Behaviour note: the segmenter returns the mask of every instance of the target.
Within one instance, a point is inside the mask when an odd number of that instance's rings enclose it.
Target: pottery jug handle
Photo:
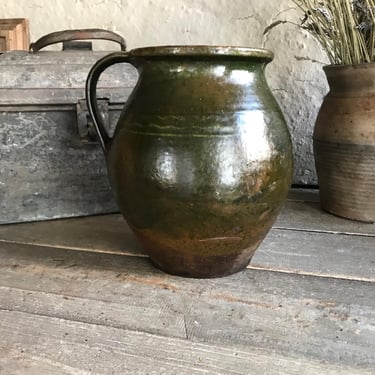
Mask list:
[[[103,57],[95,63],[89,72],[86,82],[86,94],[87,106],[89,113],[92,118],[95,129],[102,147],[105,153],[107,152],[112,139],[108,133],[98,106],[96,93],[98,81],[102,72],[112,65],[119,63],[128,63],[135,66],[128,52],[114,52]]]

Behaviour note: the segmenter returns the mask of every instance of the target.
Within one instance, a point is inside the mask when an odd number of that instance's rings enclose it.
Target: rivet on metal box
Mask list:
[[[89,69],[101,57],[109,51],[92,51],[92,43],[81,40],[100,39],[108,40],[118,43],[122,51],[126,49],[125,40],[119,35],[110,31],[99,29],[86,29],[84,30],[65,30],[46,35],[30,45],[30,51],[12,51],[0,54],[0,224],[107,213],[118,211],[117,206],[110,188],[103,154],[99,145],[86,108],[84,88]],[[136,82],[137,74],[132,66],[121,64],[110,69],[104,74],[99,84],[98,95],[103,117],[110,129],[114,127],[126,100]],[[57,43],[63,43],[63,51],[39,51],[44,47]]]

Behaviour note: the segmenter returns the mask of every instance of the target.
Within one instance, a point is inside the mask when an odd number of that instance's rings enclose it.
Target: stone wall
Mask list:
[[[275,53],[275,61],[266,68],[268,81],[285,115],[292,134],[295,154],[295,175],[294,182],[298,184],[317,184],[312,151],[312,131],[317,112],[327,88],[322,66],[327,61],[316,42],[305,32],[290,24],[282,24],[271,30],[264,38],[263,31],[267,25],[278,19],[287,19],[299,23],[300,16],[289,0],[93,0],[18,0],[13,2],[0,2],[0,14],[2,18],[25,17],[29,18],[32,41],[47,33],[64,29],[92,27],[109,29],[118,32],[126,38],[129,48],[151,45],[170,44],[203,44],[238,45],[269,48]],[[106,44],[98,44],[97,49],[112,48]]]

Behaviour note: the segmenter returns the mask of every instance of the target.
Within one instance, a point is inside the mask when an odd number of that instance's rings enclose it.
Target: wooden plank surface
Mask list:
[[[266,269],[282,272],[357,280],[367,281],[371,281],[375,282],[375,237],[341,235],[325,233],[306,232],[272,229],[260,246],[256,252],[250,264],[249,268]]]
[[[322,210],[319,203],[315,202],[308,202],[288,201],[285,206],[274,226],[274,228],[283,229],[300,230],[325,233],[348,234],[360,235],[372,237],[375,237],[375,224],[358,222],[338,217],[328,213]]]
[[[0,225],[0,241],[6,241],[20,243],[32,243],[40,245],[85,249],[116,251],[130,251],[134,248],[138,254],[140,249],[130,229],[120,214],[90,216],[89,217],[36,222],[13,225]],[[277,229],[340,234],[352,234],[360,236],[375,237],[375,225],[356,222],[339,218],[321,211],[317,203],[300,202],[288,201],[274,226]]]
[[[366,235],[371,236],[375,236],[375,224],[358,222],[333,215],[321,209],[319,201],[319,189],[292,188],[289,192],[286,204],[273,228],[300,230],[320,232]]]
[[[82,218],[67,219],[29,223],[14,225],[0,225],[0,240],[23,243],[34,243],[40,245],[94,249],[123,250],[130,247],[124,244],[130,243],[131,247],[137,246],[131,235],[131,231],[120,214],[93,216]],[[321,210],[318,200],[318,191],[309,189],[292,189],[281,213],[274,226],[277,229],[286,229],[339,234],[351,234],[375,237],[375,224],[363,223],[337,217]],[[96,231],[91,231],[94,226]]]
[[[216,345],[210,345],[172,338],[147,334],[140,332],[129,331],[54,318],[0,310],[0,373],[16,375],[65,374],[85,375],[94,374],[187,374],[221,374],[226,375],[245,374],[262,375],[267,374],[314,375],[318,374],[337,375],[372,374],[369,370],[334,365],[312,360],[303,360],[282,356],[271,351],[263,351],[249,347],[239,350]]]
[[[324,233],[305,232],[276,229],[272,229],[257,250],[248,268],[266,269],[283,272],[352,279],[352,280],[375,281],[375,238],[370,236],[353,236]],[[26,244],[31,243],[41,246],[109,253],[143,257],[146,256],[130,229],[123,221],[120,215],[107,215],[87,218],[29,224],[17,224],[16,226],[0,227],[0,242],[7,243]]]
[[[240,350],[253,347],[305,362],[314,361],[361,370],[375,369],[375,289],[373,283],[289,274],[256,270],[247,270],[226,278],[207,280],[188,279],[170,276],[155,269],[145,258],[131,257],[111,254],[69,251],[61,249],[1,243],[0,248],[0,309],[121,329],[138,331]]]
[[[109,215],[45,222],[0,226],[0,374],[250,374],[375,374],[375,242],[373,226],[344,220],[322,212],[316,201],[316,192],[293,192],[279,219],[256,253],[249,268],[235,275],[219,279],[203,280],[170,276],[153,267],[120,215]]]
[[[45,246],[58,247],[70,249],[87,250],[121,253],[122,252],[137,255],[141,254],[142,251],[129,227],[120,214],[113,214],[111,215],[89,216],[88,217],[26,223],[7,225],[0,225],[0,241],[24,244],[35,244],[41,246]]]
[[[316,191],[297,193],[293,190],[291,198],[286,204],[283,211],[278,220],[257,251],[251,263],[249,268],[266,269],[283,272],[344,278],[355,280],[371,281],[375,280],[375,225],[356,222],[339,218],[321,211],[316,201]],[[103,252],[136,256],[146,256],[128,226],[119,214],[62,220],[0,226],[0,242],[26,244],[32,243],[40,246],[55,247],[70,249]]]

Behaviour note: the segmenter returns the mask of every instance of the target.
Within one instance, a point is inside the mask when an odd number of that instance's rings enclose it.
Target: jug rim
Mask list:
[[[273,61],[274,55],[272,51],[266,49],[240,46],[230,46],[208,45],[161,45],[159,46],[151,46],[136,48],[129,51],[129,54],[136,57],[175,57],[179,56],[190,57],[227,57],[240,59],[249,57],[259,59],[266,61]]]

